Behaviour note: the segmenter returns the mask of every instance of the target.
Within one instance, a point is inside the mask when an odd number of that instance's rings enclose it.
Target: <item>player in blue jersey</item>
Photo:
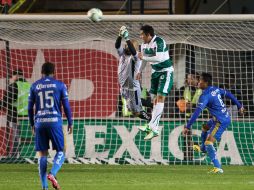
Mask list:
[[[208,121],[207,125],[203,127],[201,136],[202,142],[201,150],[207,153],[214,165],[214,167],[211,171],[211,173],[223,173],[223,170],[221,169],[221,165],[216,155],[216,151],[213,144],[217,140],[219,142],[223,133],[227,128],[230,124],[231,120],[229,113],[222,99],[224,97],[231,99],[232,102],[237,105],[237,106],[241,115],[245,112],[242,104],[228,91],[212,86],[212,76],[207,73],[202,73],[199,82],[199,88],[203,90],[203,92],[199,99],[196,110],[195,111],[185,127],[184,126],[183,134],[186,135],[190,129],[192,125],[196,120],[202,111],[203,109],[207,108],[212,116],[212,119]]]
[[[72,122],[71,111],[69,103],[67,89],[64,83],[53,78],[55,67],[53,63],[47,62],[42,65],[42,69],[41,71],[42,75],[41,79],[32,84],[28,100],[28,112],[30,123],[33,129],[33,133],[35,133],[35,148],[39,155],[38,163],[39,165],[39,173],[42,185],[42,187],[44,190],[48,189],[47,179],[51,181],[53,188],[60,189],[60,186],[57,181],[55,176],[60,169],[65,160],[64,149],[64,138],[62,126],[62,116],[61,105],[63,105],[64,111],[68,121],[68,133],[71,134],[72,132]],[[50,139],[54,150],[56,150],[56,155],[55,155],[52,168],[47,176],[47,158]],[[35,104],[35,112],[33,110]]]

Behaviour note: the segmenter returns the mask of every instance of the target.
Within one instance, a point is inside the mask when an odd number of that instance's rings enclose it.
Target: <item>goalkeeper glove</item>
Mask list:
[[[123,26],[120,28],[119,35],[120,36],[126,40],[126,41],[129,40],[129,36],[128,31],[126,27],[127,26]]]

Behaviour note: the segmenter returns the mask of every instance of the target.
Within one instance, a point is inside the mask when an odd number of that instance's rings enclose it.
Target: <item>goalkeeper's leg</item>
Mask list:
[[[151,117],[146,113],[148,112],[144,111],[142,106],[141,99],[141,91],[139,87],[138,89],[134,90],[128,90],[128,97],[127,106],[129,110],[133,113],[133,115],[142,119],[149,121],[151,120]]]

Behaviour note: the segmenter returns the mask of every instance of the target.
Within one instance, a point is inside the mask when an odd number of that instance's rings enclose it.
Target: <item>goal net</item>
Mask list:
[[[227,100],[225,102],[230,112],[232,119],[231,125],[223,135],[221,141],[217,144],[218,156],[222,164],[229,164],[252,165],[254,156],[254,143],[253,139],[254,125],[254,96],[253,66],[254,56],[254,16],[248,16],[159,16],[105,16],[103,21],[94,24],[84,16],[25,16],[21,15],[13,16],[5,15],[0,17],[0,97],[1,101],[0,124],[0,163],[13,162],[18,163],[22,162],[34,163],[38,159],[34,147],[34,138],[26,115],[19,115],[16,121],[11,118],[15,105],[9,86],[16,82],[12,76],[14,71],[21,70],[24,79],[30,84],[41,78],[41,66],[46,60],[55,63],[56,67],[55,78],[64,82],[68,88],[74,124],[73,135],[65,135],[67,161],[71,163],[144,164],[177,164],[181,163],[210,164],[209,160],[203,155],[193,152],[192,144],[200,144],[201,126],[209,119],[209,113],[205,110],[194,125],[190,136],[182,137],[181,131],[193,111],[199,92],[196,87],[198,74],[209,71],[213,76],[213,84],[231,91],[243,104],[246,109],[246,113],[243,117],[238,115],[237,107]],[[172,90],[166,98],[165,107],[160,124],[160,136],[149,141],[143,141],[145,134],[139,132],[137,127],[147,123],[124,112],[125,105],[121,100],[117,77],[118,57],[114,45],[119,29],[123,25],[127,26],[131,39],[136,39],[141,43],[139,36],[140,27],[146,23],[154,27],[156,35],[163,37],[169,48],[169,53],[174,65],[174,85]],[[143,92],[149,91],[151,68],[148,64],[142,75],[142,82]],[[182,99],[188,100],[187,109],[180,103]],[[149,93],[144,93],[142,98],[149,101]],[[67,122],[65,116],[63,130],[66,131]],[[53,159],[54,153],[49,150],[49,157]],[[145,107],[146,111],[151,112],[151,108]]]

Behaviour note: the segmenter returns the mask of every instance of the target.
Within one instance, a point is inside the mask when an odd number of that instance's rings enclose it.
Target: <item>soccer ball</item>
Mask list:
[[[87,13],[88,18],[92,21],[94,22],[98,22],[102,20],[102,18],[103,14],[101,10],[97,8],[94,8],[90,9]]]

